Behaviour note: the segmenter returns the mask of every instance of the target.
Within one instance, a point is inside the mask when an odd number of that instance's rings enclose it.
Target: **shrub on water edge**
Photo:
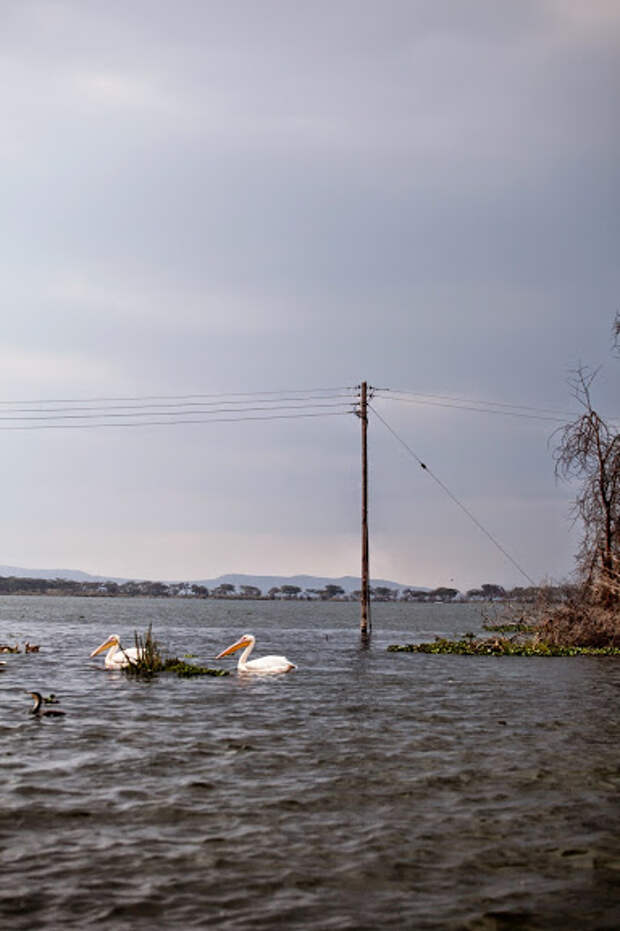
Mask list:
[[[548,595],[549,587],[541,586],[536,602],[532,604],[509,603],[498,606],[491,617],[482,610],[483,626],[485,630],[501,633],[513,632],[518,635],[529,635],[534,644],[545,643],[555,646],[596,648],[620,646],[620,608],[616,605],[606,605],[595,599],[591,588],[566,585],[562,602]]]
[[[620,614],[618,610],[590,603],[584,599],[556,607],[554,611],[543,614],[536,625],[536,638],[555,646],[576,646],[597,648],[606,647],[620,647]]]

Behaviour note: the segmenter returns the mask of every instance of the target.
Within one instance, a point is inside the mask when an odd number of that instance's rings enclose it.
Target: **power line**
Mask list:
[[[492,408],[470,406],[463,404],[452,404],[428,400],[429,401],[408,399],[384,395],[378,393],[374,396],[380,399],[420,405],[447,408],[471,412],[477,412],[521,419],[533,420],[556,424],[563,427],[567,422],[567,418],[560,418],[548,417],[540,415],[521,413],[515,411],[505,410],[496,410]],[[618,430],[618,422],[610,419],[606,418],[609,425],[614,430]],[[574,412],[568,416],[576,420],[580,416]]]
[[[453,397],[449,396],[417,394],[403,391],[394,392],[390,389],[379,389],[375,396],[385,400],[399,401],[403,403],[427,405],[471,411],[565,424],[567,418],[576,419],[581,415],[574,411],[570,412],[547,408],[538,408],[526,405],[515,405],[502,402],[486,401],[475,401],[471,399]],[[556,417],[544,415],[548,413],[560,415]],[[604,418],[612,421],[618,418]],[[402,393],[408,397],[399,397]],[[452,401],[457,403],[448,403]]]
[[[68,412],[103,413],[110,411],[151,411],[155,413],[164,408],[170,408],[183,414],[183,409],[203,408],[212,407],[219,404],[237,406],[247,402],[239,400],[219,400],[217,401],[196,401],[129,404],[107,404],[102,407],[82,407],[78,406],[60,407],[54,407],[50,406],[41,408],[29,407],[24,408],[7,406],[1,409],[7,413],[14,414],[20,413],[27,414],[59,414]],[[276,405],[282,402],[291,402],[308,403],[314,400],[319,401],[327,401],[339,399],[355,400],[353,395],[339,394],[325,394],[323,395],[310,395],[306,397],[279,397],[271,400],[264,396],[257,396],[255,400],[264,402],[270,405]],[[7,419],[1,415],[0,419]],[[47,402],[51,405],[55,402]],[[4,404],[9,402],[0,402]]]
[[[0,426],[0,431],[29,431],[59,429],[84,429],[113,428],[133,428],[190,424],[233,423],[255,421],[291,420],[322,417],[349,416],[354,411],[348,410],[340,410],[310,413],[281,414],[262,416],[176,420],[103,423],[96,423],[64,424],[53,423],[19,426]]]
[[[21,400],[0,400],[0,405],[84,403],[166,401],[189,401],[193,399],[203,399],[244,398],[282,395],[287,394],[308,395],[328,392],[355,391],[355,386],[340,386],[336,387],[325,387],[302,389],[285,389],[266,391],[215,393],[199,393],[175,395],[149,395],[119,396],[107,396],[80,398],[41,399]]]
[[[231,410],[224,408],[215,408],[211,410],[184,411],[180,410],[165,411],[157,410],[151,412],[150,416],[174,417],[204,414],[263,412],[296,411],[302,411],[312,409],[328,409],[337,408],[350,410],[350,404],[346,405],[342,402],[328,402],[324,404],[313,402],[303,405],[276,405],[264,407],[258,406],[240,407],[235,410]],[[142,411],[126,413],[111,413],[109,409],[102,409],[96,413],[84,413],[62,414],[51,412],[29,416],[11,416],[0,415],[0,422],[13,421],[27,422],[36,421],[54,421],[77,420],[81,421],[98,420],[104,417],[119,419],[142,418],[146,415]]]
[[[489,405],[495,407],[530,411],[538,413],[548,413],[561,415],[565,417],[578,416],[573,412],[569,412],[553,408],[540,407],[479,399],[475,399],[449,395],[441,395],[417,392],[413,392],[408,390],[392,389],[377,389],[393,394],[405,395],[416,398],[424,398],[435,399],[445,401],[452,401],[478,405]]]
[[[393,429],[381,415],[377,412],[373,406],[369,404],[368,407],[409,454],[420,466],[442,489],[450,498],[472,521],[487,537],[493,544],[530,583],[533,586],[537,585],[529,575],[516,561],[497,540],[480,522],[471,512],[447,487],[428,467],[411,448]]]
[[[490,407],[479,407],[463,404],[453,404],[430,400],[402,398],[377,393],[375,397],[385,400],[395,401],[405,403],[463,410],[490,414],[557,423],[563,424],[567,420],[558,418],[532,414],[523,413],[507,410],[496,410]]]

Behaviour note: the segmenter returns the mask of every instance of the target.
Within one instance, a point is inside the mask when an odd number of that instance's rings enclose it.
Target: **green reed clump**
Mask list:
[[[138,659],[131,658],[128,666],[124,667],[124,671],[130,675],[148,679],[161,672],[171,672],[182,678],[190,678],[198,676],[228,676],[230,671],[192,664],[176,657],[164,657],[157,642],[152,636],[152,625],[149,625],[147,633],[143,636],[134,631],[134,640]],[[189,657],[194,654],[184,654]]]
[[[539,642],[519,643],[504,638],[477,640],[464,639],[456,640],[437,638],[434,642],[417,644],[391,645],[387,648],[389,652],[409,652],[433,654],[537,656],[569,656],[588,655],[592,656],[611,655],[620,655],[620,647],[607,646],[601,647],[564,646]]]
[[[144,636],[134,631],[134,642],[137,653],[137,659],[127,657],[130,664],[123,669],[127,674],[145,678],[151,678],[157,673],[164,669],[164,660],[161,654],[159,646],[152,634],[152,625],[150,624]]]

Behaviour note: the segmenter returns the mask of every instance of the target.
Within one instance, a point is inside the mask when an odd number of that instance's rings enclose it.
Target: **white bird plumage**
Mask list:
[[[238,662],[237,668],[240,673],[272,674],[288,672],[298,667],[283,656],[271,655],[252,660],[247,659],[255,645],[255,637],[251,634],[244,634],[233,644],[217,655],[217,660],[238,650],[244,648]]]
[[[136,662],[141,657],[141,651],[134,647],[125,649],[121,647],[119,635],[111,635],[99,646],[90,654],[91,658],[106,650],[105,667],[111,669],[117,669],[124,668]]]

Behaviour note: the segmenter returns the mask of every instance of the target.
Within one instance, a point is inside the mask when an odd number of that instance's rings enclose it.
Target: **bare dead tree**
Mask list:
[[[580,365],[570,381],[574,396],[585,410],[581,416],[559,430],[559,438],[554,451],[556,477],[566,480],[577,479],[582,483],[573,507],[573,516],[583,524],[583,534],[578,555],[578,565],[588,597],[609,608],[620,603],[620,435],[612,425],[603,420],[593,408],[590,389],[597,372]],[[620,320],[617,316],[614,326],[620,330]]]

